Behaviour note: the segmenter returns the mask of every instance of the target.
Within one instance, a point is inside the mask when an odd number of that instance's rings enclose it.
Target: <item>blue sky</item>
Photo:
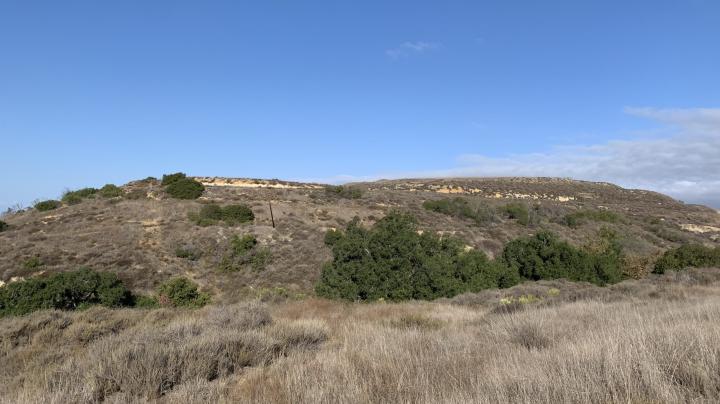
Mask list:
[[[331,181],[409,176],[468,175],[561,175],[658,190],[689,201],[720,205],[720,2],[716,1],[361,1],[121,1],[4,1],[0,2],[0,149],[3,169],[0,178],[0,208],[59,195],[63,189],[117,183],[175,171],[204,175]]]

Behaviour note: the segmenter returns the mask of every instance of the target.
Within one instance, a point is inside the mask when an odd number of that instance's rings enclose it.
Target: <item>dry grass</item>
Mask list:
[[[720,396],[720,270],[706,269],[624,282],[610,289],[561,282],[525,284],[509,290],[435,302],[351,304],[311,298],[266,306],[256,303],[206,308],[197,311],[163,310],[152,311],[93,309],[80,313],[42,312],[27,317],[0,319],[0,402],[124,402],[392,403],[498,403],[717,402]],[[537,299],[524,299],[518,310],[498,310],[502,296],[527,296],[533,294]]]
[[[688,292],[681,295],[676,292],[665,296],[634,298],[630,295],[610,301],[591,299],[547,305],[534,305],[529,309],[506,314],[492,314],[489,308],[480,306],[468,307],[441,303],[383,304],[331,306],[325,302],[311,300],[276,309],[276,316],[291,318],[326,318],[333,327],[331,341],[320,351],[289,356],[267,368],[254,370],[229,390],[230,398],[239,401],[290,403],[370,403],[565,402],[717,402],[720,398],[720,291],[717,283],[698,285],[693,281],[677,280],[676,288]]]
[[[265,308],[257,304],[246,304],[203,309],[198,311],[164,310],[155,311],[94,309],[82,313],[44,312],[21,318],[3,319],[0,365],[3,371],[0,395],[6,402],[123,402],[161,399],[170,402],[207,402],[223,396],[223,386],[228,377],[243,372],[246,368],[266,366],[273,361],[294,351],[313,349],[327,338],[326,326],[318,320],[287,321],[273,322]]]

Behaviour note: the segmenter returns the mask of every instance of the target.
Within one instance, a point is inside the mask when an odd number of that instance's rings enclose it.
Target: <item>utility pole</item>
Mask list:
[[[269,202],[269,206],[271,218],[272,223],[272,227],[275,228],[274,216],[273,215],[272,205],[270,201]]]

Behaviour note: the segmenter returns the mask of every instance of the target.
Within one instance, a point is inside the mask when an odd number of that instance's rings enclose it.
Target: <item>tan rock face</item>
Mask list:
[[[322,189],[323,185],[302,183],[297,183],[275,180],[247,179],[215,177],[195,177],[193,178],[205,186],[218,187],[251,188],[266,188],[289,189]]]
[[[703,225],[689,224],[681,224],[681,228],[686,231],[694,233],[705,233],[720,232],[720,228],[712,226]]]

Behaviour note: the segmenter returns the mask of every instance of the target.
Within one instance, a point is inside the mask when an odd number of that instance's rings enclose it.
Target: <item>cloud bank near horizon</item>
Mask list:
[[[460,156],[456,167],[440,170],[385,176],[381,178],[422,177],[522,176],[568,177],[581,180],[610,182],[628,188],[646,189],[663,193],[687,202],[704,204],[720,209],[720,108],[685,109],[627,108],[625,112],[631,115],[649,119],[663,124],[669,133],[665,137],[634,140],[619,140],[591,146],[559,146],[546,153],[514,154],[503,157],[491,157],[479,154],[469,154]],[[350,180],[338,176],[337,181]]]

